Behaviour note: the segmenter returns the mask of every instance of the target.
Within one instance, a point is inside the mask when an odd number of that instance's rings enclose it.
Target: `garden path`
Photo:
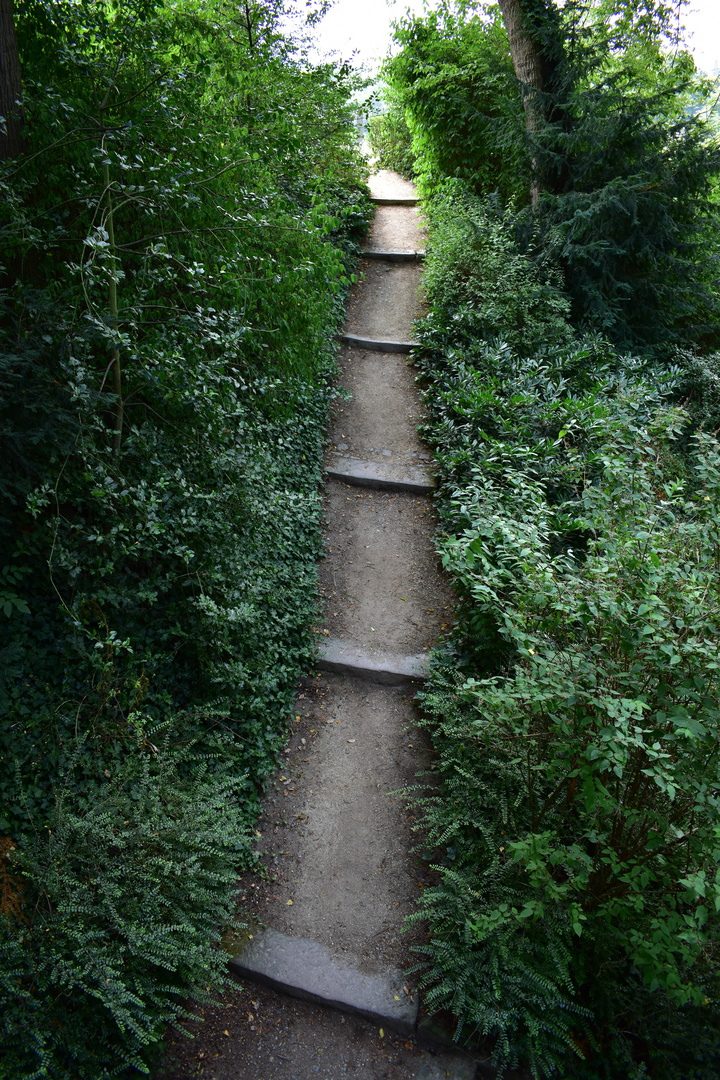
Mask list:
[[[258,828],[258,850],[269,873],[265,881],[248,876],[241,894],[253,917],[232,967],[245,988],[209,1010],[188,1054],[174,1043],[179,1065],[164,1080],[180,1080],[191,1075],[221,1080],[308,1080],[316,1076],[369,1080],[475,1076],[475,1063],[432,1046],[417,1025],[418,1000],[404,974],[421,931],[401,932],[426,879],[413,853],[413,820],[396,790],[412,783],[431,758],[427,739],[414,725],[413,699],[430,647],[450,620],[454,600],[434,554],[430,456],[416,434],[422,408],[407,355],[414,319],[420,311],[420,262],[415,253],[425,244],[413,187],[396,174],[380,172],[371,179],[371,191],[379,203],[362,264],[362,277],[351,293],[340,360],[342,385],[350,395],[337,403],[331,425],[325,501],[326,555],[320,570],[325,619],[319,627],[321,671],[309,677],[300,689],[284,769],[272,784]],[[191,1057],[196,1071],[182,1071]],[[295,1001],[284,993],[314,999]]]

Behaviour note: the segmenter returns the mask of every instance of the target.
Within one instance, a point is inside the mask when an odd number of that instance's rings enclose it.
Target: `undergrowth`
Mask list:
[[[500,1069],[528,1065],[535,1077],[713,1077],[719,1069],[718,1003],[720,709],[716,639],[720,618],[720,444],[703,428],[717,423],[711,367],[688,400],[688,366],[635,358],[571,327],[561,277],[519,253],[493,197],[483,200],[448,185],[426,209],[431,229],[427,271],[430,313],[419,325],[421,346],[416,357],[426,402],[425,438],[434,445],[439,471],[440,554],[460,596],[458,626],[435,660],[421,703],[438,755],[435,771],[441,786],[415,790],[438,883],[424,890],[415,919],[427,922],[430,934],[417,969],[428,1005],[454,1015],[458,1039],[484,1039]]]
[[[281,23],[282,5],[250,4],[242,20],[227,3],[19,3],[15,7],[25,89],[25,153],[0,165],[0,418],[0,665],[0,1077],[87,1080],[148,1072],[154,1046],[190,996],[203,997],[225,978],[219,935],[233,917],[236,870],[254,865],[251,837],[264,782],[283,743],[297,679],[314,657],[311,625],[317,613],[316,563],[319,554],[321,454],[334,371],[335,335],[358,244],[371,214],[349,101],[354,85],[346,70],[310,66]]]

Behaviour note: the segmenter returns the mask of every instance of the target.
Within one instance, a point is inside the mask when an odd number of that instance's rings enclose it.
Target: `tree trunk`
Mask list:
[[[547,88],[548,65],[541,48],[532,35],[533,16],[537,17],[547,11],[545,0],[513,0],[498,0],[508,35],[514,70],[521,85],[521,92],[526,118],[526,128],[531,137],[541,128],[544,118],[541,96]],[[532,154],[533,179],[531,185],[531,203],[536,206],[539,196],[538,162],[536,156]],[[538,7],[544,9],[539,12]]]
[[[12,0],[0,0],[0,119],[0,160],[19,156],[23,149],[22,133],[23,115],[21,100],[22,96],[20,61],[12,9]]]

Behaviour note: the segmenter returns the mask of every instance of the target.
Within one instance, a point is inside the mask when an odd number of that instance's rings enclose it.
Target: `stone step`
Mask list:
[[[260,934],[236,957],[229,961],[229,974],[238,981],[253,980],[300,999],[325,1005],[344,1012],[364,1017],[408,1036],[414,1032],[418,1013],[418,995],[405,993],[402,973],[392,971],[384,974],[370,975],[362,972],[344,960],[332,955],[326,947],[312,940],[294,937],[269,929]]]
[[[375,205],[384,206],[391,206],[395,205],[404,206],[417,206],[419,202],[418,196],[404,196],[384,197],[371,195],[371,200]]]
[[[325,467],[326,475],[350,485],[382,490],[420,494],[429,494],[435,489],[436,483],[430,472],[420,466],[395,464],[383,461],[368,461],[348,456],[333,455]]]
[[[382,260],[397,263],[401,263],[416,262],[424,260],[426,252],[417,250],[413,251],[385,251],[369,249],[365,249],[360,252],[361,258],[376,260]]]
[[[369,351],[378,352],[401,353],[408,353],[413,349],[420,346],[418,342],[402,342],[365,338],[352,334],[341,334],[340,339],[343,344],[353,347],[363,348]]]
[[[321,670],[353,675],[371,682],[387,685],[399,685],[409,682],[425,680],[428,676],[429,654],[423,653],[410,656],[377,650],[371,652],[339,639],[328,638],[320,646],[320,655],[318,666]]]

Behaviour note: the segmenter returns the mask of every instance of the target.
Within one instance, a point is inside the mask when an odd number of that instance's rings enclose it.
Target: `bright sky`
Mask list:
[[[688,33],[688,41],[698,67],[710,74],[718,73],[720,66],[720,6],[717,0],[693,0],[684,20]]]
[[[391,23],[400,17],[407,9],[420,13],[423,9],[423,0],[335,0],[335,4],[320,24],[316,32],[318,53],[333,53],[341,60],[350,59],[353,53],[357,53],[355,62],[367,65],[369,73],[376,71],[380,62],[387,53],[392,39]]]
[[[419,13],[423,7],[423,0],[336,0],[335,4],[318,28],[317,48],[320,55],[333,53],[341,60],[349,59],[356,52],[356,61],[367,65],[370,71],[375,71],[388,50],[391,39],[391,23],[409,9]],[[690,7],[684,18],[688,33],[689,44],[700,69],[712,73],[720,69],[720,0],[691,0]]]

